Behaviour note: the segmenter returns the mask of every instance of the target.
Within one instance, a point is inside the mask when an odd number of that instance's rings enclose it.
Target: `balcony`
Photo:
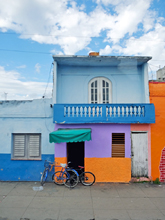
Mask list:
[[[53,121],[54,123],[63,124],[78,124],[85,123],[123,123],[125,124],[130,123],[155,123],[155,109],[153,104],[55,104],[54,107],[54,112]]]

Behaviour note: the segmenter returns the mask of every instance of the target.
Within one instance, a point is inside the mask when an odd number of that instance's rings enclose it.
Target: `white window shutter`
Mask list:
[[[30,135],[29,138],[29,157],[39,157],[40,155],[40,136],[38,135]]]
[[[25,155],[25,136],[23,135],[15,135],[14,138],[14,157],[24,157]]]

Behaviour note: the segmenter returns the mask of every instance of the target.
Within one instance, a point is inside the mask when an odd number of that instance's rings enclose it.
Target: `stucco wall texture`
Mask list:
[[[85,154],[84,161],[85,171],[89,171],[95,174],[96,178],[96,182],[129,182],[131,179],[131,148],[130,129],[130,125],[103,124],[99,124],[67,125],[55,125],[55,131],[59,128],[64,128],[62,129],[69,128],[91,128],[91,132],[92,140],[90,141],[85,141]],[[125,133],[125,158],[111,158],[111,139],[112,133]],[[58,164],[67,162],[67,143],[60,143],[55,145],[55,160]],[[56,167],[56,171],[61,168]]]
[[[161,157],[162,151],[165,145],[165,135],[164,137],[165,131],[165,82],[149,82],[150,99],[151,100],[149,101],[155,105],[155,116],[156,122],[155,124],[151,124],[151,175],[154,181],[156,178],[160,178],[160,172],[159,168]]]

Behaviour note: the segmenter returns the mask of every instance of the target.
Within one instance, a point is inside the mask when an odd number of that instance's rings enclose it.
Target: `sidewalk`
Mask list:
[[[154,220],[165,220],[165,185],[154,185],[146,183],[115,184],[96,184],[90,187],[79,184],[73,189],[69,189],[64,186],[58,186],[53,183],[45,183],[43,191],[34,191],[32,186],[40,186],[40,182],[0,182],[0,220],[54,220],[108,220],[147,220],[145,219]]]

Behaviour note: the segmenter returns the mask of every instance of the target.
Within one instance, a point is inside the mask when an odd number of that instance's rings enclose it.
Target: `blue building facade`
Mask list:
[[[148,74],[148,62],[152,57],[133,57],[91,56],[53,56],[54,63],[53,84],[53,95],[52,99],[44,99],[29,101],[0,101],[0,181],[39,181],[44,168],[44,160],[55,161],[61,163],[66,163],[71,160],[74,167],[78,165],[83,165],[85,169],[94,173],[96,177],[96,182],[129,182],[132,176],[150,176],[151,170],[150,141],[150,124],[155,122],[155,112],[154,105],[149,103]],[[90,129],[91,133],[91,140],[87,141],[72,142],[49,143],[49,133],[62,129],[72,132],[73,129]],[[139,158],[142,158],[139,168],[136,164]],[[137,140],[143,140],[144,145]]]
[[[52,121],[53,115],[53,110],[50,106],[52,103],[52,99],[37,99],[39,100],[25,101],[1,101],[0,104],[0,181],[39,181],[42,173],[44,169],[44,163],[45,159],[50,161],[54,161],[54,150],[53,146],[49,142],[49,133],[55,128]]]
[[[84,166],[86,170],[91,171],[95,174],[97,182],[129,182],[132,176],[150,176],[151,159],[150,158],[150,123],[155,123],[155,112],[154,105],[149,103],[148,72],[148,62],[152,57],[144,57],[102,56],[53,56],[54,62],[54,77],[53,100],[54,107],[53,121],[55,124],[55,130],[62,129],[66,130],[90,128],[92,140],[83,142],[83,144],[55,143],[55,160],[65,162],[72,160],[75,167],[81,162]],[[143,158],[139,167],[137,166],[139,158],[137,151],[139,145],[140,158]],[[145,146],[137,141],[144,138]],[[144,159],[141,155],[145,155]]]

